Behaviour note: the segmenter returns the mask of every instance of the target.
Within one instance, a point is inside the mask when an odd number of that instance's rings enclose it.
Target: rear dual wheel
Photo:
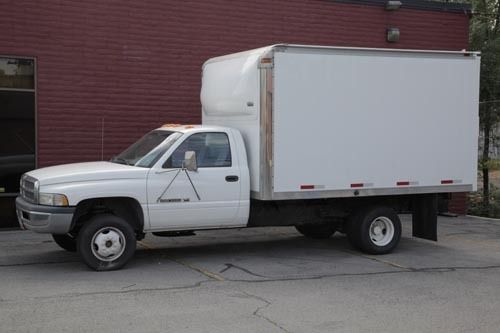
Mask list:
[[[352,246],[366,253],[373,254],[384,254],[389,253],[397,247],[401,237],[401,223],[399,217],[392,208],[379,206],[374,206],[363,209],[351,216],[347,234],[349,240]]]

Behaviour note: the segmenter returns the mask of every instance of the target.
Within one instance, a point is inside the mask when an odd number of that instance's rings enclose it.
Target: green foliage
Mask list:
[[[475,192],[470,194],[468,200],[468,214],[473,215],[479,216],[483,216],[495,218],[500,218],[500,189],[492,185],[491,186],[490,195],[488,199],[488,205],[485,205],[483,196],[481,192]]]
[[[479,162],[479,169],[481,170],[483,187],[482,192],[471,196],[469,209],[470,213],[485,216],[500,217],[500,191],[490,183],[489,175],[490,170],[499,168],[499,160],[491,160],[489,154],[491,145],[497,142],[493,137],[496,128],[500,119],[500,0],[472,0],[473,14],[470,24],[470,49],[481,51],[480,103],[479,108],[480,124],[483,135],[482,152]]]
[[[500,159],[490,159],[486,161],[480,160],[478,162],[478,169],[481,170],[485,168],[486,168],[490,171],[500,170]]]
[[[492,159],[487,162],[487,166],[490,171],[499,170],[500,170],[500,159]]]
[[[498,122],[500,113],[500,104],[494,101],[500,100],[500,0],[472,0],[474,14],[471,19],[470,30],[470,49],[481,51],[481,74],[480,97],[481,102],[480,113],[481,123],[488,122],[494,123]]]

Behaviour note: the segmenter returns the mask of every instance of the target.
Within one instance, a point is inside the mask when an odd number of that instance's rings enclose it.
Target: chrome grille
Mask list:
[[[20,188],[20,193],[23,198],[27,201],[34,203],[36,203],[36,192],[37,192],[35,187],[36,183],[37,180],[35,178],[24,175],[21,179]]]

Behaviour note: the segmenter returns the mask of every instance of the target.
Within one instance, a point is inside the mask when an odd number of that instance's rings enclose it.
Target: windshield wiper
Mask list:
[[[116,157],[116,156],[111,159],[111,162],[116,162],[120,164],[133,165],[131,164],[125,159],[120,157]]]

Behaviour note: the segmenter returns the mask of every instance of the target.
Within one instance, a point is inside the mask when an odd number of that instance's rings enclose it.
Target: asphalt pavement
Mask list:
[[[412,238],[409,216],[402,216],[404,235],[397,250],[392,254],[380,256],[365,255],[352,249],[343,235],[337,234],[329,240],[312,240],[302,237],[292,228],[256,228],[197,232],[197,236],[168,238],[161,238],[149,235],[139,243],[135,258],[123,270],[110,272],[93,272],[81,263],[77,255],[58,248],[49,235],[41,235],[26,231],[0,231],[0,332],[237,332],[500,332],[500,221],[468,217],[439,217],[439,242],[434,242]]]

